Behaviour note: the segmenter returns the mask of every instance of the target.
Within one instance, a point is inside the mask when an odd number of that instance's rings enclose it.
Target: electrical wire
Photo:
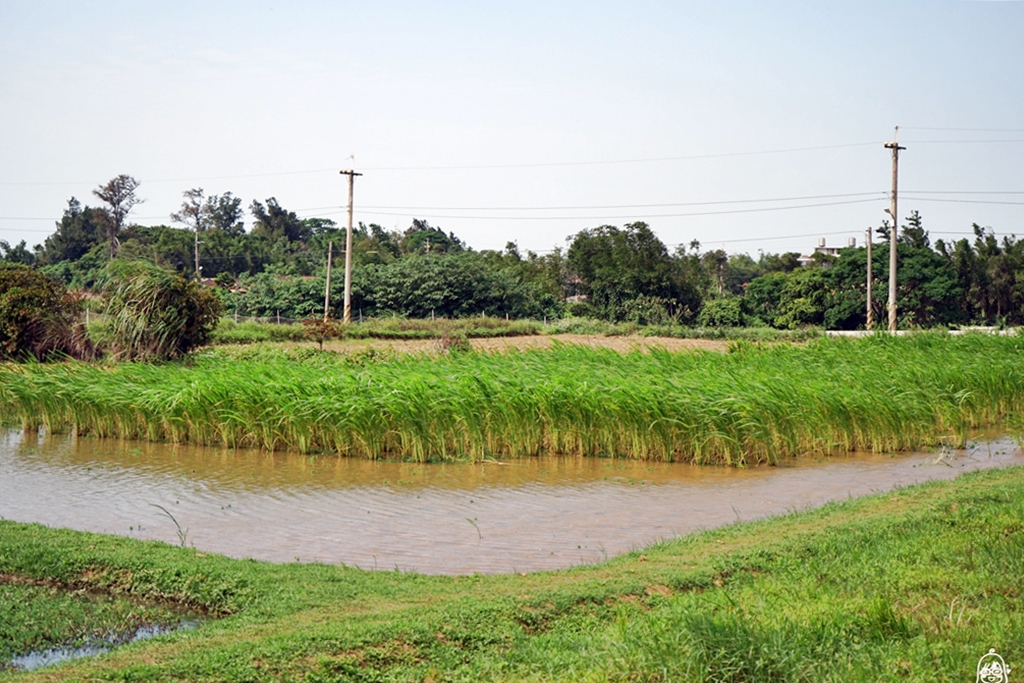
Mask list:
[[[384,210],[454,211],[541,211],[574,210],[626,209],[643,208],[663,208],[668,207],[758,203],[789,201],[805,201],[809,200],[856,197],[862,197],[871,195],[886,194],[882,191],[868,192],[757,199],[724,200],[712,201],[665,203],[643,204],[555,206],[529,207],[440,207],[418,206],[387,206],[365,205],[359,209]]]
[[[962,128],[928,127],[906,126],[901,126],[901,130],[916,130],[939,131],[977,132],[1005,132],[1024,133],[1024,129],[983,128]]]
[[[906,197],[907,192],[902,194],[903,198],[914,201],[972,204],[997,205],[1024,205],[1024,202],[983,200],[957,199],[929,198],[925,197]]]
[[[834,202],[828,202],[776,207],[767,207],[696,212],[649,214],[640,213],[628,216],[610,216],[606,215],[590,216],[476,216],[454,215],[429,215],[433,219],[501,220],[611,220],[645,218],[655,218],[699,216],[766,212],[845,205],[880,201],[884,198],[868,198]],[[383,211],[366,211],[360,210],[361,214],[368,215],[414,217],[414,215]]]
[[[622,164],[675,161],[764,155],[826,150],[879,145],[883,142],[862,142],[846,144],[741,152],[733,152],[678,156],[589,161],[475,165],[427,166],[363,167],[363,171],[417,171],[501,169],[558,167]]]
[[[1024,142],[1024,139],[1004,139],[1000,140],[996,139],[979,139],[977,140],[904,140],[900,142],[910,145],[927,144],[968,144],[991,143],[1019,143]]]
[[[721,240],[717,239],[713,240],[708,240],[708,244],[737,243],[759,241],[769,241],[789,239],[806,238],[841,235],[850,235],[852,231],[835,231],[831,232],[821,232],[769,237],[764,237],[742,238]],[[685,246],[684,242],[673,246]]]
[[[926,190],[903,190],[904,193],[917,194],[962,194],[985,195],[1015,195],[1024,194],[1024,191],[954,191],[946,190],[942,191]]]
[[[302,171],[277,171],[269,173],[242,173],[231,175],[214,175],[195,178],[165,178],[147,179],[143,182],[182,182],[186,183],[210,180],[230,180],[238,178],[266,178],[283,175],[307,175],[311,173],[326,173],[338,171],[334,168],[319,168]],[[0,182],[0,185],[93,185],[102,184],[102,181],[92,180],[68,180],[57,182]]]
[[[431,166],[377,166],[363,167],[360,171],[425,171],[536,168],[645,163],[765,155],[848,148],[878,145],[882,142],[861,142],[847,144],[766,150],[660,157],[585,161],[498,164]],[[191,183],[203,181],[282,176],[337,172],[337,167],[316,169],[246,174],[238,174],[183,178],[145,179],[145,183],[164,183],[168,182]],[[103,181],[85,181],[69,182],[0,182],[0,186],[56,186],[98,184]]]

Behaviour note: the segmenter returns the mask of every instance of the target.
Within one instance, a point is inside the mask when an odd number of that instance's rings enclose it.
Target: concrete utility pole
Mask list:
[[[873,327],[872,294],[872,228],[868,227],[866,231],[867,267],[866,290],[867,307],[866,316],[866,330],[871,331]]]
[[[355,172],[353,167],[348,170],[343,170],[339,173],[348,176],[348,213],[346,243],[345,268],[344,297],[344,306],[343,323],[351,323],[351,280],[352,258],[353,205],[354,183],[354,177],[363,175]],[[354,156],[352,160],[354,168]]]
[[[329,244],[329,249],[326,276],[325,298],[324,315],[324,322],[327,323],[329,319],[330,293],[333,246],[333,240]]]
[[[894,142],[885,143],[884,147],[892,150],[892,173],[891,206],[887,211],[892,219],[890,238],[890,263],[888,309],[889,319],[889,331],[894,333],[897,329],[897,308],[896,299],[897,265],[898,214],[897,205],[898,179],[898,164],[899,152],[907,148],[899,146],[898,139],[898,124],[895,128]]]
[[[195,268],[196,280],[201,282],[202,279],[201,274],[201,267],[199,261],[199,227],[198,220],[195,229],[194,250]]]

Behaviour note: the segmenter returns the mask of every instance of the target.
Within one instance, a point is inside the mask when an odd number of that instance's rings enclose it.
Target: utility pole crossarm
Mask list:
[[[344,294],[344,306],[343,323],[351,323],[351,281],[352,259],[353,221],[353,210],[354,178],[363,174],[355,172],[354,169],[341,170],[340,174],[348,176],[347,232],[346,237],[345,271]]]

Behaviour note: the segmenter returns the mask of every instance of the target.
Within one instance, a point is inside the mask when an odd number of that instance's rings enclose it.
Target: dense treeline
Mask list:
[[[503,250],[477,251],[427,221],[415,220],[404,232],[360,224],[354,231],[353,309],[361,316],[458,317],[481,315],[516,318],[552,318],[573,315],[644,324],[716,326],[863,328],[866,322],[866,248],[847,248],[836,256],[814,253],[809,261],[796,253],[763,254],[757,259],[720,250],[702,252],[698,242],[671,251],[645,223],[594,227],[568,237],[567,248],[522,255],[512,241]],[[53,234],[34,249],[0,242],[3,261],[27,264],[77,290],[101,291],[110,259],[146,260],[216,286],[227,312],[246,316],[300,318],[322,314],[329,244],[341,259],[345,232],[327,218],[300,218],[273,198],[250,203],[251,228],[246,230],[241,199],[229,193],[208,196],[200,189],[185,191],[182,208],[170,218],[184,227],[134,225],[127,219],[138,183],[128,176],[119,176],[93,192],[105,205],[89,207],[72,197]],[[998,241],[990,229],[974,225],[974,239],[931,243],[918,212],[912,212],[899,232],[898,306],[901,325],[1019,324],[1024,314],[1024,244],[1011,236]],[[874,245],[872,308],[875,321],[885,318],[889,255],[887,241]],[[333,314],[340,315],[343,284],[339,272],[332,281]],[[888,225],[878,229],[886,241]]]

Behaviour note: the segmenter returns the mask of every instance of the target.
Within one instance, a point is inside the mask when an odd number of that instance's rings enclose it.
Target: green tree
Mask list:
[[[403,254],[449,254],[463,252],[465,248],[462,242],[452,233],[445,234],[440,228],[430,226],[426,220],[413,219],[411,227],[404,232],[400,243]]]
[[[768,273],[779,272],[784,273],[791,272],[801,267],[799,252],[787,252],[782,254],[765,254],[760,257],[759,262],[763,273]]]
[[[776,327],[776,319],[782,299],[782,292],[788,275],[784,272],[774,271],[765,274],[752,280],[745,289],[743,300],[743,304],[745,312],[753,322]]]
[[[927,232],[923,227],[923,220],[919,212],[915,209],[906,220],[908,224],[903,226],[898,237],[898,241],[911,247],[917,249],[926,249],[930,248],[930,240]]]
[[[729,254],[725,267],[724,278],[725,291],[737,296],[742,295],[749,282],[761,275],[763,271],[760,265],[747,254]]]
[[[615,320],[624,320],[629,303],[639,297],[656,297],[666,302],[667,312],[671,316],[687,315],[699,308],[700,297],[693,285],[685,278],[683,269],[670,257],[664,244],[655,236],[646,223],[637,222],[625,225],[622,229],[607,225],[581,231],[574,236],[567,253],[568,265],[581,294],[585,295],[594,311],[602,317]]]
[[[724,250],[719,249],[701,254],[701,263],[707,274],[706,280],[712,284],[712,290],[701,292],[705,295],[723,296],[725,292],[726,269],[729,258]]]
[[[206,198],[206,202],[204,206],[204,212],[207,228],[212,231],[218,230],[228,235],[237,236],[244,234],[243,212],[241,208],[241,198],[234,197],[230,191],[220,195],[212,195]]]
[[[83,207],[77,198],[71,197],[61,219],[56,224],[56,232],[45,239],[39,259],[42,264],[55,264],[65,261],[76,261],[81,258],[97,245],[102,243],[108,231],[109,215],[105,210],[98,208]]]
[[[109,242],[111,260],[116,257],[120,248],[119,236],[133,207],[145,200],[136,196],[135,192],[139,186],[139,182],[132,177],[122,173],[94,190],[93,194],[108,205],[107,238]]]
[[[967,239],[961,239],[950,245],[941,240],[936,240],[936,249],[947,261],[954,274],[961,293],[957,303],[958,314],[961,319],[973,321],[979,319],[975,304],[978,298],[978,273],[980,265],[976,254]]]
[[[489,268],[481,256],[472,252],[404,258],[384,265],[368,265],[358,271],[353,288],[353,305],[371,314],[397,313],[405,316],[423,318],[432,316],[463,317],[476,315],[505,316],[516,318],[534,318],[557,315],[559,303],[556,298],[541,291],[535,286],[524,282],[510,269],[496,270]]]
[[[9,263],[17,263],[27,265],[34,265],[36,258],[32,252],[28,250],[25,239],[13,247],[6,241],[0,239],[0,261],[5,261]]]
[[[193,188],[183,192],[184,200],[179,210],[170,215],[171,221],[183,224],[192,231],[194,244],[193,263],[193,276],[198,279],[202,277],[202,267],[200,263],[200,235],[205,229],[207,221],[206,205],[204,201],[204,190],[200,188]]]
[[[799,268],[786,275],[780,294],[778,309],[774,322],[776,327],[793,329],[804,326],[822,325],[829,303],[829,272],[820,268]]]
[[[908,219],[908,225],[898,242],[897,293],[897,307],[900,325],[917,325],[925,327],[958,323],[968,320],[963,304],[963,288],[958,274],[948,254],[931,249],[928,234],[923,228],[920,215],[915,211]],[[829,302],[823,321],[829,329],[854,329],[866,325],[866,248],[841,249],[839,258],[834,261],[829,271]],[[873,247],[872,269],[874,281],[872,308],[874,320],[881,322],[886,318],[889,264],[889,244],[881,243]]]
[[[1021,321],[1024,284],[1018,276],[1024,263],[1024,242],[1018,241],[1013,237],[1004,237],[1000,243],[990,228],[982,228],[975,223],[973,227],[976,236],[974,245],[975,257],[974,280],[972,292],[975,299],[974,304],[982,319],[988,322],[999,322],[1004,321],[1015,323]]]
[[[369,250],[374,252],[379,257],[374,262],[384,263],[398,258],[402,255],[401,246],[401,237],[395,232],[391,232],[387,231],[377,224],[370,224],[368,231],[371,242]]]
[[[256,221],[251,234],[265,239],[270,242],[274,242],[284,239],[288,242],[306,243],[312,236],[312,231],[309,225],[305,224],[293,211],[289,211],[283,208],[273,196],[266,200],[266,207],[255,199],[249,208]]]

